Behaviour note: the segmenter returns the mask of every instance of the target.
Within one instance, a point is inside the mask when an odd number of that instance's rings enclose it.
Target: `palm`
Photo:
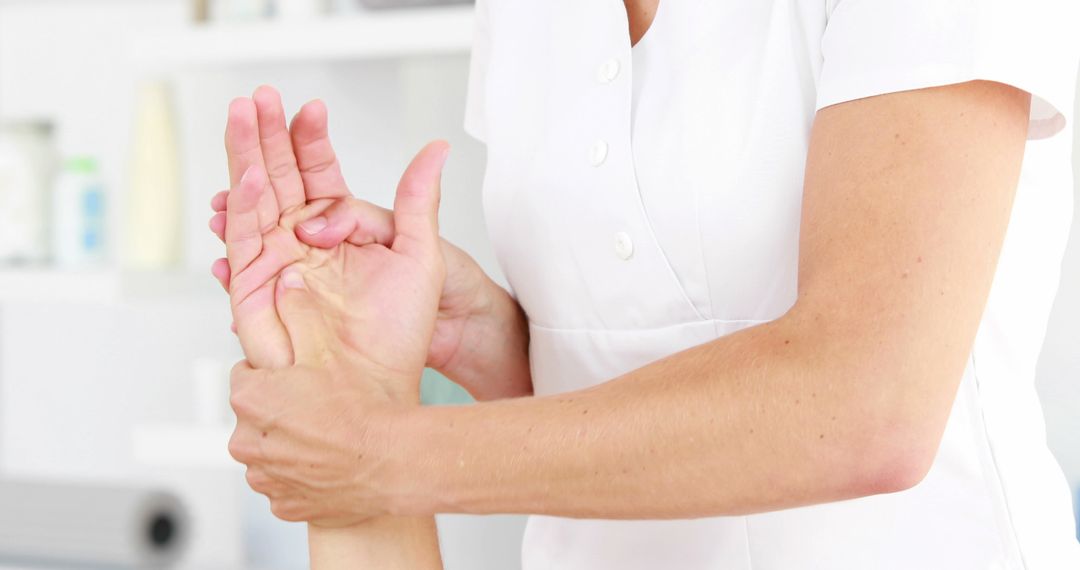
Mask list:
[[[382,369],[401,373],[406,377],[418,378],[425,364],[428,346],[423,340],[431,337],[441,285],[439,268],[433,268],[429,262],[405,255],[379,244],[359,246],[343,243],[331,249],[310,249],[305,259],[298,264],[302,269],[306,283],[335,337],[343,343],[346,354]],[[410,390],[409,394],[399,394],[415,400],[415,385],[401,388]]]

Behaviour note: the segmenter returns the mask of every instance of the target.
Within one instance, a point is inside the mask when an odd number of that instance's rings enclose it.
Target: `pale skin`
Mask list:
[[[227,204],[225,217],[215,216],[211,224],[225,239],[228,257],[215,265],[215,274],[231,276],[229,289],[236,329],[250,365],[265,370],[308,366],[359,372],[385,380],[378,385],[347,382],[322,387],[323,398],[351,392],[370,404],[397,402],[417,405],[419,398],[419,380],[432,339],[445,270],[437,230],[438,182],[448,149],[442,142],[427,146],[403,176],[392,218],[395,227],[382,236],[392,245],[342,243],[332,248],[312,248],[295,239],[295,224],[318,215],[332,215],[346,204],[344,185],[320,184],[320,180],[339,181],[341,172],[295,161],[293,148],[317,148],[321,107],[302,112],[291,133],[286,129],[279,96],[271,89],[261,88],[252,99],[237,99],[231,106],[226,140],[234,187],[223,199]],[[438,568],[442,566],[432,517],[353,517],[344,511],[311,524],[308,535],[313,568]],[[260,387],[260,393],[247,395],[243,385],[233,382],[233,405],[248,421],[239,422],[229,451],[241,458],[253,447],[264,453],[283,441],[301,445],[305,438],[319,438],[339,427],[334,417],[324,415],[289,432],[287,437],[269,424],[253,424],[244,403],[271,392],[271,387]],[[272,499],[275,513],[293,493],[275,484],[277,472],[266,466],[248,465],[247,481]],[[344,474],[328,470],[317,458],[292,457],[293,465],[303,465],[319,487]],[[304,387],[292,382],[275,385],[285,410],[313,409],[311,400],[287,397],[289,391]]]
[[[804,190],[798,299],[781,318],[673,355],[591,389],[549,397],[519,397],[465,407],[425,408],[397,401],[373,402],[358,390],[327,400],[318,390],[349,383],[372,386],[409,381],[362,367],[285,367],[271,372],[238,366],[233,381],[262,398],[235,397],[241,425],[262,423],[285,436],[322,417],[337,418],[334,428],[312,438],[289,437],[272,453],[248,448],[241,461],[277,475],[272,484],[292,492],[276,512],[290,520],[342,520],[342,504],[353,521],[379,515],[429,515],[436,512],[551,514],[570,517],[630,519],[683,518],[754,513],[904,490],[921,481],[934,458],[987,297],[1007,225],[1024,151],[1030,96],[1017,89],[988,81],[879,96],[838,105],[819,111],[812,130]],[[451,282],[478,283],[470,305],[454,307],[472,327],[452,343],[449,371],[475,392],[495,397],[525,394],[527,326],[507,294],[485,278],[463,277],[479,270],[441,246],[447,270],[440,316]],[[392,224],[385,212],[354,207],[353,224],[376,236]],[[316,486],[294,458],[302,457],[343,475],[331,485]],[[342,234],[300,233],[301,241],[320,247],[335,246]],[[502,339],[494,345],[469,345],[471,336]],[[302,386],[277,399],[272,386]],[[279,310],[288,322],[291,305],[279,298]],[[318,406],[285,406],[296,401],[318,402]],[[489,381],[498,388],[476,389]]]

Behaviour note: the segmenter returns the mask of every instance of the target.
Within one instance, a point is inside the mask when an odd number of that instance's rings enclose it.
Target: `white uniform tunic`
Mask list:
[[[924,482],[906,492],[758,515],[679,521],[603,521],[534,516],[528,524],[523,549],[524,570],[841,570],[1080,569],[1069,489],[1045,442],[1044,423],[1033,384],[1035,366],[1056,287],[1072,209],[1070,138],[1060,134],[1072,109],[1077,62],[1077,0],[662,0],[653,26],[637,49],[630,46],[626,13],[622,0],[480,0],[466,129],[488,145],[484,196],[486,219],[501,267],[530,321],[532,373],[537,395],[595,386],[664,356],[782,316],[795,302],[803,174],[812,119],[820,107],[890,92],[983,79],[1012,84],[1033,93],[1031,132],[1013,215],[986,311],[935,462]]]

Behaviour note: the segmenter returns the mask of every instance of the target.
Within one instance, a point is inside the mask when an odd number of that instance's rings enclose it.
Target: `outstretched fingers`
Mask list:
[[[258,167],[265,170],[265,163],[263,157],[259,135],[259,127],[255,103],[250,98],[237,98],[230,104],[225,139],[230,175],[230,186],[234,188],[239,184],[242,176],[252,167]],[[260,227],[267,228],[277,224],[280,217],[280,213],[275,196],[269,187],[269,178],[263,177],[268,191],[262,194],[257,208]]]
[[[290,130],[293,148],[308,201],[323,198],[342,198],[351,195],[343,177],[338,159],[329,138],[328,125],[328,112],[324,103],[318,99],[304,105],[293,119]]]
[[[228,261],[232,275],[237,275],[249,266],[262,252],[263,244],[263,235],[259,210],[266,192],[266,174],[260,166],[251,166],[240,178],[235,188],[228,195],[227,208],[222,229],[225,241]],[[222,220],[219,215],[211,220],[212,228],[220,225]]]
[[[256,109],[259,141],[263,158],[275,196],[278,207],[281,212],[303,205],[306,201],[304,187],[286,120],[282,99],[277,90],[268,86],[261,86],[254,93],[252,98]]]

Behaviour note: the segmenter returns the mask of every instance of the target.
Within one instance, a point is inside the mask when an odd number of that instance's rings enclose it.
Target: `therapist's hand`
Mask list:
[[[441,169],[450,148],[438,141],[424,148],[404,173],[395,198],[393,246],[341,244],[331,249],[305,248],[301,260],[289,263],[275,281],[273,300],[292,349],[293,366],[285,370],[255,370],[242,364],[234,376],[232,402],[238,421],[229,449],[237,460],[247,465],[250,486],[270,498],[275,514],[288,520],[305,520],[327,526],[349,525],[381,513],[376,507],[351,507],[347,501],[358,495],[353,489],[369,479],[365,450],[390,444],[382,419],[419,403],[419,382],[431,340],[445,273],[439,242],[437,218]],[[258,232],[258,207],[269,185],[262,168],[253,166],[229,196],[227,245],[231,253],[252,232]],[[291,259],[292,247],[280,251],[264,240],[262,251],[249,267],[274,264]],[[247,336],[254,334],[238,318],[241,342],[250,347]],[[250,283],[243,269],[233,279],[234,293],[238,283]]]
[[[297,226],[295,234],[302,244],[330,249],[344,242],[356,245],[379,244],[390,247],[394,234],[394,213],[351,196],[329,137],[327,113],[324,103],[315,100],[302,108],[287,130],[280,96],[272,88],[262,87],[254,93],[252,109],[234,108],[230,113],[227,146],[234,178],[250,166],[264,164],[270,173],[274,197],[286,193],[282,201],[295,207],[289,188],[299,188],[312,202],[303,216],[314,216]],[[525,322],[515,301],[485,274],[472,257],[446,240],[438,240],[448,274],[440,298],[434,334],[428,350],[426,365],[445,373],[480,400],[531,394],[526,344],[509,339],[520,338],[505,332],[512,329],[507,320]],[[226,208],[228,192],[221,192],[211,201],[215,214],[209,226],[223,240],[227,231]],[[269,282],[283,265],[259,267],[247,277],[253,283]],[[233,280],[228,262],[219,259],[212,271],[228,290]],[[265,305],[265,291],[256,298],[260,306]],[[247,149],[261,147],[257,154]]]

